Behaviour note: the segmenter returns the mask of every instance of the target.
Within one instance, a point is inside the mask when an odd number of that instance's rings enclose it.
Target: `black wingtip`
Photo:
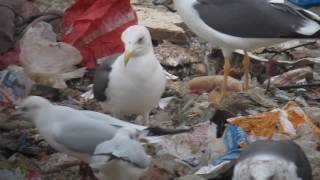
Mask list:
[[[148,136],[156,136],[171,135],[183,133],[189,132],[193,131],[193,130],[192,126],[191,128],[181,129],[166,129],[158,127],[149,127],[147,128],[148,132]]]
[[[106,97],[105,91],[108,87],[108,84],[110,80],[110,73],[112,69],[112,65],[121,54],[120,53],[116,53],[106,58],[103,63],[99,65],[95,73],[93,84],[93,92],[95,99],[101,102],[106,101],[107,99],[107,95]]]

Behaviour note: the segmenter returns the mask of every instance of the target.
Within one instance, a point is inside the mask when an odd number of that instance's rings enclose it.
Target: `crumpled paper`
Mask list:
[[[180,134],[163,138],[159,143],[160,145],[160,150],[157,154],[159,155],[164,154],[168,154],[172,155],[176,157],[183,162],[194,168],[200,167],[209,163],[212,159],[221,155],[224,153],[224,148],[223,143],[221,139],[216,138],[216,124],[211,124],[207,120],[207,122],[196,124],[193,128],[193,132]]]

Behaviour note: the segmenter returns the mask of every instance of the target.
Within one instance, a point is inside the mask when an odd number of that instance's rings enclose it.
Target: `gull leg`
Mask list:
[[[250,60],[248,54],[246,50],[244,50],[244,54],[243,63],[244,73],[245,83],[244,88],[245,90],[249,89],[249,70]]]
[[[227,91],[228,79],[230,68],[230,60],[227,58],[225,58],[224,61],[224,76],[223,85],[221,91],[221,93],[219,101],[221,101],[226,95]]]

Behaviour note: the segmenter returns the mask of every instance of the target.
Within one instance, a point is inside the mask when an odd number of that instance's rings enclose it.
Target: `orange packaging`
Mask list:
[[[320,130],[319,127],[315,126],[312,121],[297,104],[293,101],[289,101],[282,109],[276,109],[270,112],[260,113],[254,115],[244,116],[228,119],[227,121],[232,124],[237,125],[244,129],[245,132],[249,134],[268,138],[272,136],[275,132],[292,135],[296,135],[295,130],[299,124],[306,122],[317,134],[320,134]]]

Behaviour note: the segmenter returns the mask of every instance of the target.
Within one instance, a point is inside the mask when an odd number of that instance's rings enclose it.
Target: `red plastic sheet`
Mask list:
[[[129,0],[77,0],[73,5],[66,10],[63,18],[62,41],[71,44],[80,50],[83,58],[81,65],[91,68],[96,67],[96,60],[99,58],[123,51],[124,47],[121,38],[121,33],[128,27],[137,23],[137,17],[135,12],[131,6]]]

